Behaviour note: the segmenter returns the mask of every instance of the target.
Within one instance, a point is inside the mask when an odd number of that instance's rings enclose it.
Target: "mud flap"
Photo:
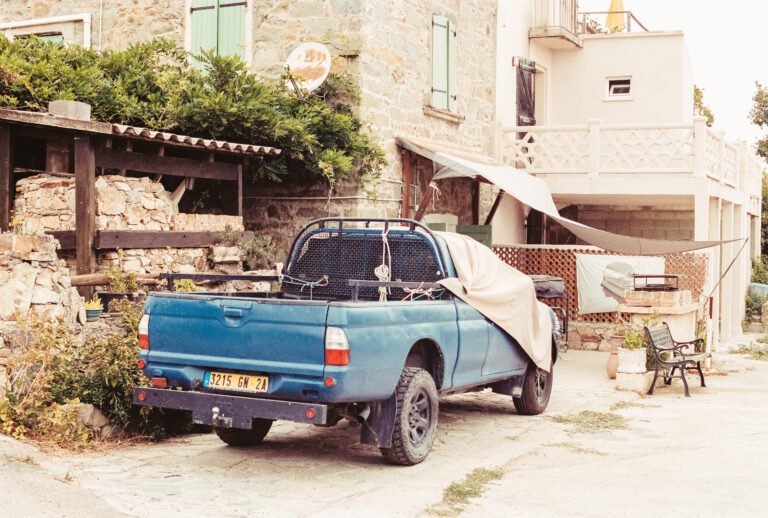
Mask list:
[[[524,374],[519,376],[515,376],[509,379],[496,383],[492,385],[492,392],[507,395],[514,397],[521,397],[525,378]]]
[[[395,394],[387,400],[375,402],[370,404],[371,412],[369,416],[362,424],[361,435],[360,439],[361,443],[376,446],[380,448],[387,448],[391,447],[395,421],[396,407]]]

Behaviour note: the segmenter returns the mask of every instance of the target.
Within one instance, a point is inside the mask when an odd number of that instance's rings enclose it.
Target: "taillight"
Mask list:
[[[139,323],[138,330],[139,348],[141,349],[148,350],[150,345],[149,336],[149,321],[150,317],[148,314],[144,314],[141,319]]]
[[[343,329],[334,327],[328,327],[326,331],[325,342],[325,361],[326,365],[345,366],[350,364],[350,355],[348,339]]]

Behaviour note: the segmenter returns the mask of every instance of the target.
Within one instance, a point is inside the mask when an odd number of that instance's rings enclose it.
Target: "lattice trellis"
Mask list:
[[[576,279],[576,261],[575,254],[608,255],[622,255],[607,251],[576,247],[563,247],[554,249],[522,247],[494,247],[494,251],[502,260],[526,274],[546,274],[563,278],[567,295],[567,301],[549,301],[554,305],[565,305],[570,319],[592,322],[612,323],[616,321],[616,313],[602,313],[579,316]],[[692,299],[697,301],[702,292],[707,273],[707,255],[694,253],[679,253],[665,256],[665,273],[680,275],[679,286],[681,290],[691,290]]]
[[[690,170],[693,165],[693,128],[639,129],[619,129],[605,128],[601,130],[600,153],[600,169],[604,171],[631,171],[657,169],[661,171],[668,170]]]

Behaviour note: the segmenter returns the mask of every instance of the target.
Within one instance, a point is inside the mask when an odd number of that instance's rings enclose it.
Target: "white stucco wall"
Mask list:
[[[497,80],[496,116],[499,123],[506,126],[516,124],[516,71],[512,64],[514,57],[522,57],[535,61],[538,69],[536,83],[537,125],[547,124],[550,101],[551,83],[549,76],[553,52],[535,41],[529,40],[528,34],[533,18],[534,0],[501,0],[498,5],[497,21],[498,25],[496,76]]]
[[[600,119],[606,123],[624,124],[641,123],[691,123],[693,115],[693,75],[682,32],[611,34],[584,36],[582,49],[552,52],[550,125],[584,124],[589,119]],[[607,100],[607,78],[631,76],[631,100]]]

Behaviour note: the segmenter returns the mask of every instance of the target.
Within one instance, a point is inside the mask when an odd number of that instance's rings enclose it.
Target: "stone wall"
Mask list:
[[[237,216],[176,213],[169,194],[160,183],[156,183],[147,177],[128,177],[107,175],[98,177],[96,181],[96,224],[98,230],[204,231],[222,232],[227,228],[237,231],[243,231],[242,217]],[[17,181],[14,216],[20,223],[19,231],[24,234],[35,234],[47,231],[64,230],[74,230],[75,187],[73,178],[50,175],[38,175]],[[105,270],[111,266],[121,266],[126,272],[145,273],[174,272],[183,273],[230,270],[232,265],[216,260],[208,248],[187,248],[171,249],[161,248],[100,252],[97,261],[100,270]]]
[[[306,192],[300,187],[254,188],[245,200],[246,227],[273,235],[284,254],[296,230],[312,219],[325,216],[397,217],[401,215],[402,193],[402,164],[395,140],[396,135],[433,140],[449,148],[456,147],[487,156],[493,155],[495,117],[494,82],[496,46],[496,3],[480,0],[394,0],[387,2],[365,2],[361,0],[336,0],[324,2],[284,2],[277,0],[257,0],[254,6],[260,14],[254,27],[254,69],[258,73],[273,77],[281,72],[278,65],[299,42],[310,40],[320,41],[328,45],[334,57],[332,72],[349,72],[362,89],[359,116],[368,123],[375,140],[385,149],[389,163],[377,185],[365,185],[373,194],[350,186],[335,193],[329,201],[322,190]],[[457,23],[458,117],[445,117],[428,109],[431,95],[431,34],[433,13],[447,16]],[[431,210],[457,214],[462,222],[471,222],[470,182],[448,181],[440,184],[442,193]],[[433,173],[432,164],[419,160],[413,173],[415,193],[422,192]],[[489,188],[482,188],[481,221],[492,205],[493,196]]]
[[[487,156],[493,155],[495,120],[496,3],[485,0],[398,0],[367,2],[363,0],[255,0],[248,4],[253,24],[245,32],[251,37],[252,53],[248,56],[253,72],[273,79],[279,77],[284,60],[295,46],[304,41],[320,41],[330,48],[333,58],[332,72],[348,72],[362,91],[359,114],[369,125],[374,138],[385,149],[389,163],[377,185],[337,192],[329,205],[324,193],[312,197],[302,194],[303,200],[280,199],[280,192],[260,191],[257,198],[246,198],[247,227],[276,234],[276,241],[286,243],[297,227],[309,220],[328,215],[396,216],[400,214],[402,198],[402,166],[394,138],[400,136],[430,139],[450,149],[459,148]],[[15,20],[89,12],[94,16],[92,33],[94,44],[101,36],[103,49],[123,49],[128,43],[162,35],[183,43],[187,16],[185,0],[120,0],[105,3],[101,12],[98,0],[75,0],[68,2],[49,0],[21,0],[0,3],[0,21]],[[457,26],[457,113],[452,117],[429,110],[431,92],[431,34],[433,13],[449,17]],[[481,214],[487,212],[492,202],[490,189],[482,188]],[[414,191],[432,171],[428,168],[414,178]],[[285,216],[303,218],[301,223],[287,223]],[[288,196],[295,197],[303,188],[294,186]],[[462,187],[455,204],[467,198]],[[446,201],[453,189],[449,187],[441,200]],[[98,34],[99,18],[103,25],[102,35]]]
[[[90,13],[92,18],[91,31],[92,47],[98,49],[100,40],[102,49],[123,49],[132,43],[157,37],[163,37],[175,40],[182,44],[184,40],[185,0],[123,0],[104,2],[97,0],[15,0],[0,2],[0,22],[17,21],[76,14]],[[82,43],[83,23],[74,23],[74,32],[77,43]]]
[[[77,318],[82,302],[77,290],[71,286],[68,268],[65,261],[58,259],[56,252],[57,242],[50,236],[26,236],[6,233],[0,235],[0,321],[14,320],[18,316],[33,312],[45,318],[60,318],[73,323]]]

